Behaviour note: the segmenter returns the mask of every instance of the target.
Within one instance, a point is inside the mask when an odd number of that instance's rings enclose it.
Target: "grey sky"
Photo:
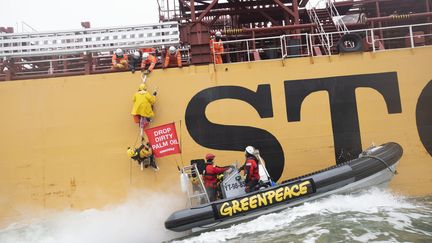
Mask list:
[[[157,0],[55,0],[1,0],[0,23],[0,27],[14,27],[15,32],[22,32],[22,21],[23,21],[38,31],[78,29],[82,28],[80,23],[84,21],[91,21],[91,27],[110,27],[154,23],[158,23],[158,13]],[[309,0],[313,3],[321,0]],[[30,27],[25,29],[30,32]]]
[[[91,27],[108,27],[154,23],[158,23],[158,15],[157,0],[71,0],[67,1],[63,0],[1,0],[0,23],[0,27],[14,27],[16,33],[17,22],[19,26],[19,31],[21,31],[21,21],[23,21],[38,31],[57,30],[78,29],[82,28],[80,23],[84,21],[91,21]]]

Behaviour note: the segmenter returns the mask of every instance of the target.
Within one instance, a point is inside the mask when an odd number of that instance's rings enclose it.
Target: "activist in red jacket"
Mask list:
[[[245,164],[238,170],[244,170],[245,174],[245,189],[246,193],[252,192],[255,191],[260,179],[258,163],[258,160],[254,154],[255,149],[251,146],[247,146],[245,150],[245,155],[246,159]]]
[[[207,193],[211,202],[217,199],[218,186],[217,183],[217,176],[227,170],[227,168],[223,168],[216,166],[215,166],[213,161],[215,157],[215,155],[211,154],[207,154],[206,157],[206,164],[203,177]]]

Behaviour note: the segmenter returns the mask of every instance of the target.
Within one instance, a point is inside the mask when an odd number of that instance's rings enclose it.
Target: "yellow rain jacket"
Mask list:
[[[143,90],[141,91],[136,92],[133,98],[133,102],[134,102],[131,114],[134,115],[139,115],[141,116],[150,118],[154,116],[154,112],[153,111],[152,106],[155,102],[156,98],[155,96],[146,91]]]

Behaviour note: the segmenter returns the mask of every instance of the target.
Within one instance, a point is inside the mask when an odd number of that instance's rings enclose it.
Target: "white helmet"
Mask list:
[[[147,60],[149,56],[149,53],[145,52],[142,54],[142,58],[143,60]]]
[[[220,31],[216,31],[215,36],[218,37],[222,37],[222,35]]]
[[[122,49],[118,48],[117,50],[116,48],[115,54],[119,56],[122,56],[124,54]]]
[[[140,57],[140,53],[137,51],[135,51],[133,55],[134,58],[137,59]]]
[[[255,148],[252,146],[247,146],[245,150],[245,152],[253,155],[254,154]]]
[[[176,48],[174,46],[170,46],[168,50],[171,55],[174,55],[176,51]]]

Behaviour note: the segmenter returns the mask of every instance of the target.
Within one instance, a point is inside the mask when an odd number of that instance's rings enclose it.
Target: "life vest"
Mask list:
[[[246,158],[245,167],[245,172],[246,174],[246,169],[250,170],[247,173],[249,177],[248,180],[258,180],[260,179],[258,163],[257,159],[253,157],[248,157]]]
[[[222,64],[223,62],[221,54],[224,52],[224,48],[221,40],[218,41],[213,39],[210,39],[210,43],[211,57],[212,61],[216,64]]]
[[[164,67],[166,68],[171,65],[173,64],[179,66],[177,67],[182,67],[182,63],[180,51],[178,49],[174,55],[171,55],[168,51],[166,54],[165,58]]]
[[[139,148],[135,149],[135,154],[131,158],[137,161],[142,162],[148,157],[152,155],[152,151],[151,151],[150,147],[146,146],[147,145],[142,144]]]
[[[227,169],[219,167],[213,165],[215,164],[211,163],[206,163],[206,165],[203,176],[205,187],[211,187],[215,188],[216,187],[217,179],[217,175],[218,175],[224,172]]]
[[[115,54],[113,54],[112,59],[112,65],[115,65],[122,62],[122,61],[126,61],[127,63],[128,59],[128,56],[125,54],[122,55],[124,56],[119,57]]]
[[[150,54],[149,54],[148,58],[145,60],[143,59],[141,63],[141,68],[143,68],[147,65],[150,65],[148,69],[150,71],[152,71],[154,68],[157,62],[157,61],[156,57]]]
[[[210,39],[210,44],[211,54],[216,54],[216,55],[220,54],[224,52],[224,48],[222,42],[222,40],[220,40],[218,41],[214,39]]]

